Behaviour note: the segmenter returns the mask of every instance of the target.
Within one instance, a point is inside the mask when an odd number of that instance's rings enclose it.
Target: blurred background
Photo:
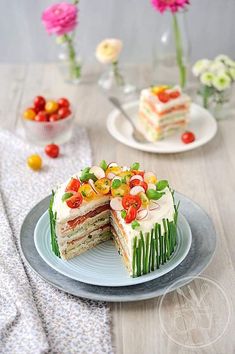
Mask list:
[[[87,63],[95,62],[94,51],[98,42],[106,37],[116,37],[124,40],[124,50],[121,58],[126,62],[145,63],[152,61],[152,54],[155,38],[161,25],[162,16],[152,9],[150,0],[80,0],[80,7],[77,48],[83,59]],[[58,47],[53,39],[48,36],[41,22],[41,13],[47,6],[58,1],[40,0],[0,0],[0,36],[1,40],[0,61],[11,63],[44,62],[55,61],[58,54]],[[191,0],[191,6],[187,16],[188,30],[192,47],[191,58],[192,62],[204,56],[210,58],[220,53],[225,53],[234,58],[235,54],[234,40],[235,36],[234,16],[235,12],[235,0]]]

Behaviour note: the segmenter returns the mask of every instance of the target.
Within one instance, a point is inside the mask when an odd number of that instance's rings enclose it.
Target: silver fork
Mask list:
[[[138,142],[143,143],[148,143],[148,141],[140,131],[138,130],[130,117],[123,108],[119,100],[115,97],[109,97],[110,102],[117,108],[128,121],[131,125],[133,129],[132,135],[134,139]]]

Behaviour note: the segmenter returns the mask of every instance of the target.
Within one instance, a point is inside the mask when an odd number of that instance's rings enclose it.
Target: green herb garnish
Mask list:
[[[130,168],[132,170],[139,170],[140,164],[137,162],[136,162],[132,164]]]
[[[91,170],[89,169],[91,168],[87,167],[83,169],[81,173],[80,180],[82,182],[86,182],[90,179],[92,179],[94,182],[97,181],[97,177],[92,173],[88,172]]]
[[[107,170],[108,166],[105,160],[103,160],[101,161],[99,166],[105,171]]]
[[[121,212],[121,216],[124,220],[125,219],[127,214],[126,210],[122,210]]]
[[[131,223],[132,229],[135,229],[140,226],[139,222],[136,220],[135,220]]]
[[[146,194],[149,200],[150,199],[157,200],[161,198],[165,193],[163,192],[159,192],[153,189],[148,189],[150,190],[147,190]]]
[[[64,193],[61,199],[62,199],[62,203],[63,202],[70,198],[73,194],[74,193],[69,192],[65,192],[67,193]]]
[[[111,185],[112,189],[116,189],[120,187],[122,183],[121,180],[117,179],[114,179],[112,183],[112,187]]]
[[[167,187],[169,186],[169,185],[167,180],[161,180],[157,182],[156,186],[158,191],[162,191],[163,190]]]

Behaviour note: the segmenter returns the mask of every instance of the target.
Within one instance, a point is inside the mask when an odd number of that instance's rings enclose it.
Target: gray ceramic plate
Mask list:
[[[186,284],[185,277],[192,277],[198,275],[204,270],[211,260],[214,254],[216,246],[216,234],[211,220],[205,212],[195,203],[183,195],[176,193],[176,200],[180,200],[180,211],[186,218],[190,226],[192,233],[192,244],[189,252],[186,258],[173,270],[157,279],[141,284],[131,286],[113,287],[108,287],[91,285],[71,279],[59,273],[53,269],[39,256],[34,243],[34,230],[38,221],[41,216],[48,208],[50,196],[46,198],[36,205],[28,214],[22,226],[20,238],[22,251],[27,261],[34,271],[45,280],[54,286],[68,293],[81,297],[97,300],[117,302],[134,301],[142,300],[156,297],[165,293],[166,289],[176,282],[178,287]],[[174,290],[173,286],[170,291]]]

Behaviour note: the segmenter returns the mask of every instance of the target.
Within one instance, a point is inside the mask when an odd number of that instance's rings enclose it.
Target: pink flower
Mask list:
[[[152,4],[155,8],[158,11],[162,13],[166,11],[167,10],[169,10],[174,13],[182,9],[187,5],[191,3],[190,2],[189,0],[151,0]]]
[[[73,31],[77,24],[77,13],[78,11],[76,6],[68,3],[63,2],[61,3],[52,5],[45,10],[42,15],[42,21],[45,27],[47,32],[50,34],[55,34],[59,36],[66,34],[72,31]]]

